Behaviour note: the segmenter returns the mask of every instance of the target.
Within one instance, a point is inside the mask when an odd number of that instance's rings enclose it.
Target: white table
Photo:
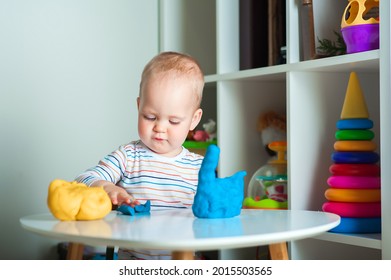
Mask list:
[[[279,247],[274,248],[277,254],[284,254],[276,258],[287,259],[287,252],[280,252],[285,249],[280,246],[287,241],[302,239],[318,235],[335,227],[340,223],[340,216],[330,213],[299,210],[259,210],[243,209],[240,215],[232,218],[222,219],[200,219],[195,217],[190,209],[184,210],[168,210],[152,211],[148,214],[132,216],[124,215],[114,210],[103,219],[92,221],[59,221],[49,213],[27,216],[20,219],[21,224],[24,229],[41,235],[75,244],[74,250],[80,252],[73,256],[79,258],[81,249],[75,245],[82,244],[94,246],[103,246],[131,248],[166,249],[173,251],[173,258],[189,258],[190,253],[194,251],[229,249],[275,244]]]

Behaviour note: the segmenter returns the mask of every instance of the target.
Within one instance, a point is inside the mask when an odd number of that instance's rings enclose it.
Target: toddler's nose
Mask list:
[[[154,127],[154,131],[157,132],[161,133],[165,131],[165,129],[164,125],[160,122],[156,122]]]

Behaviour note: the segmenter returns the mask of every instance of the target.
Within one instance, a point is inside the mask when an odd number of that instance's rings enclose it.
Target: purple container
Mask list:
[[[365,24],[348,26],[341,29],[342,35],[346,45],[346,51],[349,55],[349,53],[354,53],[367,51],[377,49],[379,49],[379,24],[377,23],[375,24]]]

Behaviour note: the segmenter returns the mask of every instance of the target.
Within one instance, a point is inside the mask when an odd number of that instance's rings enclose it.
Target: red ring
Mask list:
[[[380,176],[380,166],[376,164],[355,164],[343,163],[339,164],[335,163],[337,164],[333,164],[329,167],[329,171],[332,175],[343,176]]]
[[[380,202],[372,203],[362,203],[340,202],[325,202],[322,207],[323,212],[328,212],[336,214],[342,217],[362,218],[377,217],[381,217],[381,206]]]

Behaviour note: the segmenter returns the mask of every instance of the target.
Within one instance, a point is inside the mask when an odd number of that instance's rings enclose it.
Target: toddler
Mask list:
[[[127,204],[133,207],[150,200],[152,209],[163,208],[188,208],[192,206],[198,183],[198,173],[202,163],[203,157],[187,150],[182,145],[190,131],[195,129],[202,117],[201,101],[204,84],[204,75],[197,61],[188,55],[174,52],[162,52],[153,58],[145,67],[142,73],[139,94],[137,99],[138,117],[138,129],[139,139],[123,145],[105,157],[96,165],[78,176],[75,180],[92,187],[97,186],[102,186],[109,196],[113,205]],[[118,249],[118,259],[171,259],[171,252],[161,250]]]

